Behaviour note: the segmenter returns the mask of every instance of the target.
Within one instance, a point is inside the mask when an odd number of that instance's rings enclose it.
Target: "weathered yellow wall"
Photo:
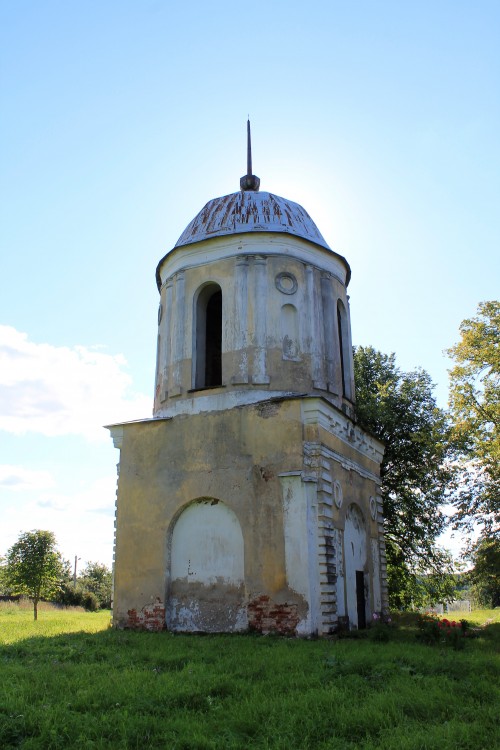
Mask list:
[[[278,473],[302,469],[302,441],[299,402],[284,401],[189,417],[125,424],[121,454],[117,512],[117,531],[115,561],[115,623],[125,624],[128,610],[149,604],[158,598],[164,601],[167,583],[169,531],[176,516],[191,501],[202,496],[220,499],[236,513],[243,533],[245,550],[245,575],[247,592],[270,592],[277,601],[291,595],[286,589],[284,554],[282,499]]]
[[[321,546],[321,536],[334,534],[337,547],[339,584],[338,597],[345,598],[343,586],[353,584],[343,580],[341,540],[349,505],[354,502],[361,508],[366,524],[368,553],[365,569],[371,580],[380,576],[370,552],[371,540],[378,540],[380,517],[370,513],[370,497],[377,497],[378,462],[358,450],[360,431],[350,440],[350,433],[343,439],[317,424],[303,423],[303,398],[289,398],[196,415],[184,415],[123,425],[117,512],[114,621],[119,627],[128,625],[128,610],[140,610],[156,601],[167,602],[169,593],[170,540],[173,527],[182,510],[198,498],[214,498],[222,502],[235,513],[242,531],[244,548],[244,596],[250,605],[261,597],[269,597],[272,606],[293,606],[298,619],[303,620],[311,604],[288,586],[286,569],[284,504],[281,475],[310,473],[318,491],[316,505],[329,504],[328,513],[333,531],[321,531],[316,522],[311,531]],[[331,483],[340,482],[343,498],[339,508],[331,497],[321,498],[321,486],[326,470]],[[319,580],[321,565],[319,549],[303,562]],[[304,465],[306,446],[318,454],[316,469]],[[224,587],[220,581],[220,629],[226,629],[224,614]],[[372,589],[367,604],[368,612],[374,612],[375,602]],[[210,627],[217,627],[212,610]],[[337,412],[345,425],[351,424]],[[228,606],[231,591],[227,588]]]

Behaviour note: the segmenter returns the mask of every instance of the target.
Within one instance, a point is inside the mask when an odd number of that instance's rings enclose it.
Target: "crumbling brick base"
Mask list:
[[[249,602],[248,607],[248,619],[249,629],[264,634],[276,633],[283,635],[292,635],[296,634],[296,628],[300,618],[297,611],[297,605],[288,603],[280,604],[273,603],[268,595],[262,595]]]
[[[135,609],[128,610],[128,616],[127,627],[132,629],[153,631],[158,632],[166,628],[165,611],[165,606],[158,597],[153,604],[145,605],[139,612]]]

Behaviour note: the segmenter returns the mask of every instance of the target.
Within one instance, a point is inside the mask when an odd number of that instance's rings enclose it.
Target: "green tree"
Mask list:
[[[0,556],[0,595],[9,595],[10,593],[6,581],[5,577],[6,569],[6,560],[4,556]]]
[[[18,540],[7,552],[7,563],[5,571],[5,579],[13,594],[19,594],[27,596],[33,601],[34,619],[37,620],[38,604],[41,598],[46,598],[54,594],[65,573],[65,564],[60,554],[56,549],[56,542],[54,534],[50,531],[38,530],[21,533]]]
[[[436,540],[448,522],[440,507],[446,501],[451,474],[448,458],[450,450],[448,439],[449,430],[446,415],[436,404],[432,391],[433,385],[429,375],[422,369],[404,373],[396,366],[394,354],[387,355],[377,351],[372,347],[355,347],[354,362],[356,393],[356,414],[360,424],[385,444],[385,452],[381,467],[381,488],[383,503],[390,605],[399,608],[430,603],[426,598],[445,599],[452,596],[452,562],[450,556],[436,545]]]
[[[477,542],[472,551],[471,557],[474,564],[473,570],[469,573],[469,577],[473,585],[473,590],[476,598],[481,605],[494,608],[500,606],[500,541],[497,536],[488,538],[484,537]]]
[[[79,582],[85,590],[92,592],[97,598],[101,608],[111,608],[112,586],[112,573],[106,565],[96,562],[88,562],[79,579]]]
[[[454,420],[454,437],[459,457],[462,463],[462,474],[455,502],[457,510],[456,525],[463,526],[477,524],[482,527],[484,536],[499,535],[500,531],[500,301],[480,302],[476,317],[464,320],[460,326],[461,340],[446,353],[456,362],[450,373],[450,407]]]

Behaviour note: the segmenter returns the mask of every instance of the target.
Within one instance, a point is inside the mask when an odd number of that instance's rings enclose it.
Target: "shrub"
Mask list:
[[[372,616],[372,620],[369,627],[369,636],[372,641],[385,642],[389,641],[391,628],[393,628],[393,624],[391,616],[387,613],[379,612],[374,612]]]
[[[94,593],[90,591],[84,591],[82,595],[82,605],[87,611],[96,612],[99,608],[99,601]]]
[[[66,606],[80,606],[89,611],[97,611],[99,608],[99,601],[94,593],[85,589],[77,584],[76,588],[72,583],[68,583],[63,584],[54,599],[56,603]]]
[[[431,645],[449,645],[456,650],[464,648],[464,637],[468,634],[469,628],[467,621],[463,619],[458,622],[449,620],[445,618],[441,619],[433,613],[428,612],[419,616],[418,623],[419,632],[418,637],[422,642]]]

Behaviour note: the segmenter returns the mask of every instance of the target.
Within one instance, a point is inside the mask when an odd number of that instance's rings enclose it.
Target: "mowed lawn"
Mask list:
[[[0,749],[9,748],[164,748],[170,750],[325,749],[446,750],[494,750],[500,746],[500,610],[472,613],[469,618],[480,626],[476,639],[467,639],[463,650],[455,651],[449,646],[428,646],[418,642],[412,618],[404,619],[387,640],[376,640],[377,630],[366,637],[335,640],[306,640],[244,635],[172,635],[110,630],[109,612],[87,613],[71,610],[42,610],[35,624],[30,610],[4,604],[0,609]]]

